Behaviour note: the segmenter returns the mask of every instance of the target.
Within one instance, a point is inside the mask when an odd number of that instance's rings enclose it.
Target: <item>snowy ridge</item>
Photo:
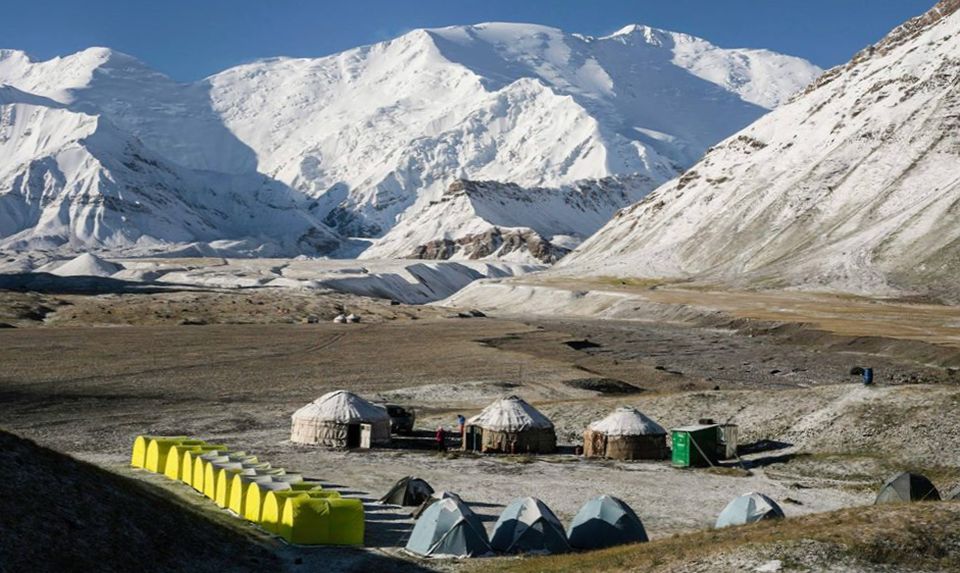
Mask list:
[[[486,181],[458,180],[452,183],[441,197],[399,224],[362,254],[360,258],[383,258],[406,257],[432,259],[493,259],[535,263],[553,263],[606,223],[617,210],[640,199],[652,185],[648,178],[641,176],[627,177],[610,177],[554,188],[523,188],[517,185]]]
[[[10,244],[29,249],[38,237],[62,248],[177,248],[195,241],[202,252],[211,241],[241,242],[238,252],[294,251],[305,233],[314,238],[303,252],[335,251],[341,242],[322,222],[344,236],[385,238],[374,252],[396,254],[394,228],[405,221],[422,220],[454,180],[496,181],[526,188],[558,188],[614,176],[629,176],[648,181],[639,196],[678,174],[717,141],[757,119],[821,72],[803,60],[756,50],[725,50],[691,36],[636,26],[606,38],[586,37],[532,24],[491,23],[411,32],[393,40],[314,59],[275,58],[238,66],[191,84],[177,83],[130,56],[100,47],[38,63],[19,50],[0,50],[0,85],[19,96],[16,104],[4,104],[5,130],[24,130],[13,122],[41,120],[7,110],[8,105],[30,105],[48,110],[41,131],[59,133],[65,145],[84,148],[91,157],[81,179],[91,192],[114,184],[114,196],[146,204],[155,193],[165,205],[183,203],[168,213],[156,206],[139,218],[126,210],[120,219],[102,216],[94,233],[48,213],[63,229],[42,229]],[[54,137],[36,156],[0,157],[0,173],[36,173],[29,180],[52,193],[40,179],[56,179],[56,173],[35,171],[66,151],[53,149]],[[87,121],[112,131],[112,145],[87,149],[80,123]],[[41,216],[2,220],[0,238],[22,233]],[[58,194],[69,218],[81,212],[77,194]],[[133,151],[160,167],[123,169]],[[242,214],[230,223],[197,211],[199,204],[212,212]],[[584,216],[591,222],[610,213],[610,200]],[[458,233],[440,224],[430,241]],[[262,201],[275,213],[262,220],[257,205]],[[1,182],[0,193],[12,192],[13,174]],[[279,209],[294,218],[291,224],[273,218]],[[511,227],[534,229],[537,222],[526,219]]]
[[[831,70],[804,94],[714,147],[699,163],[634,206],[624,210],[562,263],[564,273],[659,277],[694,277],[742,285],[828,289],[874,294],[917,293],[959,299],[955,278],[960,272],[960,228],[956,225],[960,193],[960,2],[951,0],[939,3],[933,11],[896,29],[887,39],[857,55],[850,64]]]

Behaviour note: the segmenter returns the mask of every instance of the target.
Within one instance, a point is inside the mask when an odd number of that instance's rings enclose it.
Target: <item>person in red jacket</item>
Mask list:
[[[435,439],[438,451],[446,451],[445,438],[446,440],[445,432],[442,426],[438,426],[435,436]]]

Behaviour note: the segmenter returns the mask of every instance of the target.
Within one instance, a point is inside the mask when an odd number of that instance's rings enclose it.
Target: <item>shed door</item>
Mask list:
[[[371,424],[360,424],[360,435],[359,448],[369,449],[371,447],[372,439],[372,435],[373,429]]]
[[[672,461],[674,465],[686,467],[690,464],[690,452],[689,435],[684,432],[674,432],[672,436]]]

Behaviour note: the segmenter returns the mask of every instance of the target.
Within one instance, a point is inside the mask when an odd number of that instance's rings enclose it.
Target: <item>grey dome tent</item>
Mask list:
[[[431,505],[416,522],[406,546],[407,552],[426,557],[474,557],[493,554],[485,529],[478,518],[464,503],[453,497],[439,500]]]
[[[939,501],[941,497],[938,491],[929,479],[922,475],[905,472],[892,476],[881,488],[874,504],[926,501]]]
[[[568,539],[571,547],[578,549],[600,549],[614,546],[649,541],[645,529],[640,519],[628,505],[618,498],[607,495],[601,495],[590,500],[582,506],[571,523],[568,533]]]
[[[516,499],[505,508],[495,525],[491,539],[491,546],[496,550],[503,553],[563,553],[571,550],[562,524],[552,511],[541,500],[531,497]]]
[[[399,480],[390,490],[390,491],[379,500],[382,503],[404,506],[419,506],[429,499],[434,492],[433,488],[424,480],[416,477],[408,476]]]
[[[414,519],[418,519],[431,505],[440,500],[449,498],[453,498],[462,503],[463,501],[458,494],[446,491],[434,492],[431,496],[430,496],[411,514]]]
[[[756,492],[750,492],[731,501],[718,516],[715,527],[720,528],[729,526],[742,525],[763,520],[782,518],[786,516],[778,504],[767,496]]]

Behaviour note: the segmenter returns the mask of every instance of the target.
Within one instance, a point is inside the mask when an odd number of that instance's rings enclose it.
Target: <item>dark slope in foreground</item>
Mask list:
[[[279,560],[267,549],[169,499],[154,486],[119,476],[0,430],[0,572],[128,571],[275,571],[281,568]]]

